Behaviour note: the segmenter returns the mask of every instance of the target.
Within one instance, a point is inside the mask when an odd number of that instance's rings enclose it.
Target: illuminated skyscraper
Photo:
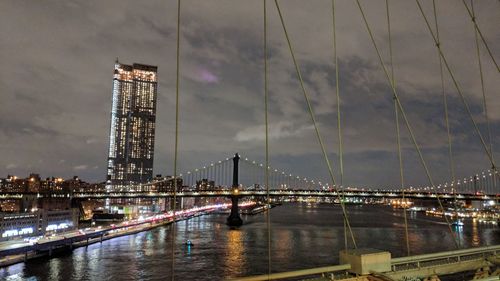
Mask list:
[[[127,65],[119,63],[117,59],[114,69],[113,90],[108,164],[107,175],[107,188],[113,190],[119,190],[127,186],[148,182],[153,179],[153,166],[157,89],[157,67],[140,64]]]

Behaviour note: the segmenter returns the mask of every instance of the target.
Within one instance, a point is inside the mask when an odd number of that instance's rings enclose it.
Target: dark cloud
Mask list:
[[[70,176],[77,174],[90,181],[99,181],[105,178],[111,102],[112,70],[116,56],[124,63],[136,62],[157,65],[159,69],[159,87],[155,165],[155,173],[172,174],[175,104],[176,1],[7,1],[0,1],[0,98],[0,173],[23,175],[33,171],[46,176]],[[236,151],[258,161],[264,159],[264,134],[262,1],[224,0],[182,0],[180,108],[180,169],[187,170],[228,157]],[[398,186],[399,179],[392,94],[354,1],[338,0],[337,29],[346,184],[365,186]],[[394,46],[394,66],[397,89],[418,142],[437,182],[449,180],[447,145],[437,53],[414,1],[390,1]],[[271,164],[294,174],[325,181],[328,177],[273,1],[268,1],[269,25],[269,91]],[[318,0],[311,1],[289,0],[280,3],[317,119],[334,167],[338,166],[337,118],[330,1]],[[487,136],[472,25],[460,1],[438,1],[440,31],[443,49],[484,137],[488,140]],[[445,88],[448,99],[457,173],[461,177],[491,167],[447,72],[445,71]],[[481,47],[494,148],[500,146],[499,76],[485,50]],[[497,60],[500,48],[498,1],[486,0],[475,4],[479,24]],[[384,1],[362,1],[386,64],[389,60]],[[401,129],[406,181],[409,185],[428,184],[406,129],[401,122]],[[426,14],[432,15],[431,4],[422,0]]]

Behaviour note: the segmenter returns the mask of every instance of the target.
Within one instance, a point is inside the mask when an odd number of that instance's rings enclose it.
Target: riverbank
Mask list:
[[[151,230],[155,228],[168,225],[174,222],[173,216],[166,216],[162,219],[154,219],[150,221],[146,221],[132,224],[125,222],[123,226],[119,227],[112,227],[94,231],[96,232],[83,234],[76,237],[71,237],[55,238],[50,242],[51,246],[41,247],[38,243],[31,245],[26,245],[18,248],[18,254],[7,255],[0,258],[0,268],[28,261],[29,260],[45,257],[49,257],[56,253],[71,251],[76,248],[85,247],[97,243],[101,243],[104,241],[124,236],[136,234],[142,232]],[[186,220],[214,212],[216,209],[193,213],[181,213],[175,220],[175,222]],[[0,250],[0,254],[3,252],[15,252],[16,248],[7,250]]]

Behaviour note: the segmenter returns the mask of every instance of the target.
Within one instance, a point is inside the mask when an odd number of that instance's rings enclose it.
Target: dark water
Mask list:
[[[52,259],[42,258],[0,269],[0,279],[12,280],[165,280],[171,276],[171,225],[134,235],[114,239],[74,250],[72,253],[60,254]],[[265,214],[244,217],[245,224],[240,230],[230,230],[225,224],[226,215],[210,215],[196,218],[178,223],[176,227],[176,239],[175,272],[176,280],[220,280],[225,278],[267,273],[267,232]],[[284,205],[271,210],[272,231],[272,271],[277,272],[338,264],[338,251],[344,247],[343,225],[340,208],[332,205],[308,205],[299,203]],[[401,210],[395,210],[385,206],[365,206],[349,206],[349,214],[358,246],[389,250],[393,256],[401,256],[405,254],[405,242],[403,214]],[[439,218],[428,217],[422,214],[410,214],[409,219],[411,254],[420,254],[454,249],[454,245],[446,224]],[[458,232],[461,243],[465,247],[500,244],[500,227],[466,220],[462,231]],[[189,238],[194,244],[193,248],[188,248],[182,244]]]

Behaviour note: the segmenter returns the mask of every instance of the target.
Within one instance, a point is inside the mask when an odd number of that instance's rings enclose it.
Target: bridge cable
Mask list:
[[[315,129],[316,135],[322,151],[325,161],[327,165],[329,174],[331,179],[334,184],[336,183],[331,163],[330,162],[316,122],[315,116],[306,90],[304,84],[300,69],[296,60],[295,55],[286,27],[279,5],[278,0],[275,0],[275,4],[277,8],[280,19],[287,42],[289,50],[290,51],[295,68],[298,79],[306,102],[308,107],[309,114]],[[355,249],[357,247],[356,242],[348,218],[345,206],[343,202],[339,192],[337,192],[338,199],[339,199],[343,214],[345,220]]]
[[[338,130],[339,152],[339,160],[340,182],[340,188],[342,191],[342,200],[345,200],[345,197],[343,185],[343,179],[344,175],[343,166],[343,151],[342,142],[341,119],[340,94],[339,87],[339,72],[337,51],[336,36],[335,10],[335,0],[332,0],[332,11],[333,49],[335,68],[336,93],[337,109],[337,126]],[[347,250],[348,246],[347,228],[345,218],[343,222],[344,238],[345,250]]]
[[[428,30],[432,37],[447,70],[459,95],[464,106],[473,125],[476,132],[489,159],[492,165],[492,169],[496,169],[495,162],[493,156],[490,152],[475,120],[471,112],[467,102],[455,77],[441,48],[441,46],[437,40],[437,39],[423,10],[419,0],[415,0],[419,8],[421,14],[426,24]]]
[[[376,43],[372,32],[365,15],[359,0],[356,0],[359,9],[373,45],[378,57],[380,63],[382,67],[386,77],[391,87],[395,100],[396,100],[402,116],[415,148],[425,172],[431,186],[434,187],[434,183],[426,163],[423,157],[422,153],[414,135],[413,131],[410,125],[405,112],[398,95],[395,87],[392,82],[385,65],[382,59],[380,52]],[[455,236],[447,217],[444,216],[446,222],[448,226],[450,234],[451,234],[458,249],[458,243]],[[444,215],[444,207],[441,202],[439,194],[436,191],[436,196],[441,209]]]
[[[449,116],[448,111],[447,98],[445,90],[444,76],[443,71],[442,59],[438,52],[440,70],[441,86],[443,99],[444,109],[445,124],[447,129],[448,148],[449,156],[449,161],[451,178],[454,183],[455,179],[454,160],[452,151],[452,143],[450,127],[449,122]],[[433,10],[435,26],[437,44],[440,45],[439,26],[438,24],[437,11],[435,0],[433,0]]]
[[[400,129],[399,122],[399,110],[397,104],[396,97],[393,97],[394,103],[395,118],[397,139],[398,158],[399,162],[400,181],[402,193],[403,209],[405,230],[406,248],[407,252],[407,256],[410,256],[410,249],[408,227],[408,223],[406,209],[406,204],[404,204],[405,199],[404,180],[403,162],[402,158],[401,145]],[[389,0],[385,0],[386,7],[386,11],[388,34],[389,48],[389,52],[391,72],[391,84],[395,87],[394,69],[393,58],[392,42],[391,29],[390,12],[389,5]]]
[[[483,35],[477,23],[476,18],[473,11],[471,11],[465,1],[466,0],[462,0],[463,3],[474,25],[476,32],[476,36],[479,35],[488,53],[496,68],[498,72],[500,72],[500,68],[495,59]]]
[[[486,96],[486,92],[484,82],[483,71],[482,66],[480,49],[479,44],[478,31],[474,28],[475,42],[476,49],[480,78],[481,86],[483,101],[483,107],[484,113],[487,129],[489,144],[490,153],[491,153],[493,158],[492,136],[489,119],[487,107]],[[474,21],[476,18],[473,1],[471,0],[471,10]],[[494,188],[496,189],[496,176],[494,176],[493,179]],[[493,172],[496,172],[496,167],[493,167]]]
[[[453,159],[451,133],[449,121],[448,107],[447,102],[447,96],[445,91],[445,87],[443,69],[443,64],[442,60],[438,50],[439,65],[440,69],[440,73],[441,87],[443,99],[445,124],[447,132],[448,151],[449,157],[449,165],[451,176],[451,180],[453,184],[455,182],[454,157]],[[437,45],[440,45],[439,27],[437,14],[437,10],[435,0],[431,3],[433,4],[433,11],[436,34]],[[458,219],[457,203],[457,199],[456,194],[454,187],[452,187],[452,191],[454,199],[454,207],[455,215]],[[460,240],[458,239],[459,247],[460,245]]]
[[[177,0],[177,29],[176,52],[176,99],[175,122],[175,133],[174,156],[174,173],[173,177],[174,181],[173,204],[173,215],[172,230],[171,265],[171,281],[175,280],[174,274],[175,270],[175,247],[176,239],[175,226],[176,215],[177,187],[177,173],[178,151],[179,122],[179,92],[180,70],[180,24],[181,0]]]
[[[264,39],[264,46],[263,44],[264,52],[264,94],[265,116],[265,163],[266,167],[269,167],[269,148],[268,107],[268,73],[267,50],[267,15],[266,0],[263,0],[263,17]],[[270,203],[269,170],[265,168],[266,194],[266,200],[267,208],[266,217],[268,246],[268,275],[272,274],[271,273],[271,229],[270,212],[271,208]]]

